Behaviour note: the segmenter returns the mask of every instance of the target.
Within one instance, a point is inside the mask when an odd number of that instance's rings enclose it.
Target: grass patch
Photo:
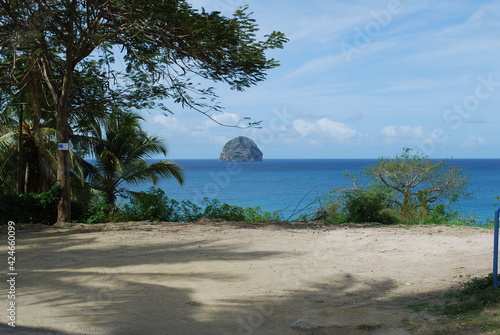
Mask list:
[[[408,305],[408,309],[409,308],[416,312],[427,311],[432,313],[433,314],[443,314],[443,306],[441,305],[428,303],[426,302],[427,303],[422,303],[412,304]]]
[[[447,334],[489,334],[500,335],[500,287],[493,287],[493,277],[491,273],[489,276],[482,278],[473,278],[464,283],[460,288],[452,290],[443,296],[443,300],[442,304],[422,303],[407,306],[414,311],[427,311],[433,314],[445,316],[439,324],[431,327],[431,333],[436,335]]]
[[[446,294],[444,298],[452,299],[453,302],[444,306],[444,314],[450,316],[471,313],[477,313],[487,308],[496,307],[500,307],[500,287],[493,288],[493,276],[491,273],[489,276],[482,278],[475,278],[471,279],[462,285],[459,289],[453,290]]]
[[[358,331],[359,330],[366,331],[373,331],[382,327],[382,325],[375,325],[364,324],[362,325],[357,326]]]
[[[497,309],[491,309],[485,310],[479,313],[465,315],[448,319],[441,320],[441,324],[434,326],[431,330],[431,334],[438,335],[461,334],[477,334],[500,335],[500,331],[499,327],[500,323],[500,314],[497,307]]]

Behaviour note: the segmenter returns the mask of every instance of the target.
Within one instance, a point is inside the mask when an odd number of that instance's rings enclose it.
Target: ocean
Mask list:
[[[175,161],[183,167],[185,175],[185,184],[181,186],[174,180],[163,180],[155,186],[164,190],[168,197],[178,200],[189,200],[200,205],[203,198],[218,199],[231,205],[260,207],[265,211],[278,211],[283,219],[292,219],[298,215],[310,212],[314,207],[313,203],[336,188],[349,185],[350,181],[343,176],[346,171],[356,175],[366,166],[376,163],[377,159],[268,159],[261,162],[222,162],[215,160],[180,159]],[[454,206],[463,216],[476,216],[479,222],[485,223],[487,218],[493,218],[497,203],[496,196],[500,196],[500,159],[453,159],[449,162],[458,167],[466,169],[470,184],[467,191],[473,196],[458,201]],[[152,184],[143,184],[130,188],[136,191],[147,191]]]

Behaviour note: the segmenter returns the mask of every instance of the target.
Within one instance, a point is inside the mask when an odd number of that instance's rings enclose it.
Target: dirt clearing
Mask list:
[[[401,227],[331,227],[300,225],[268,225],[207,222],[185,224],[177,223],[131,223],[96,225],[77,225],[68,229],[48,227],[38,231],[17,230],[16,235],[16,327],[25,334],[228,334],[419,334],[409,330],[407,325],[425,319],[430,323],[436,322],[432,315],[410,311],[406,306],[411,303],[425,302],[466,280],[468,276],[484,276],[491,272],[493,235],[491,230],[477,228],[429,226],[405,229]],[[4,233],[0,252],[8,259]],[[6,311],[8,300],[1,299],[0,310]],[[4,315],[0,329],[7,329],[8,319]]]

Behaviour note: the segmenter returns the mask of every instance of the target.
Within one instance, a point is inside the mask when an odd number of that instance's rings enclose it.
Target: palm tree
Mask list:
[[[48,89],[41,79],[41,74],[33,70],[30,64],[31,58],[25,57],[17,60],[19,68],[24,68],[28,71],[20,77],[12,78],[17,86],[12,92],[5,90],[0,91],[0,153],[0,185],[2,193],[41,193],[49,190],[56,181],[57,154],[56,123],[53,104]],[[99,70],[95,62],[83,62],[81,67],[75,71],[75,87],[71,92],[70,114],[69,118],[71,126],[71,143],[70,156],[72,171],[72,184],[78,183],[83,186],[76,173],[80,168],[77,164],[76,156],[84,156],[91,150],[87,137],[81,135],[87,131],[87,124],[97,124],[105,118],[108,105],[115,103],[106,94],[106,85],[108,81]],[[4,68],[0,66],[0,77],[8,79],[11,73],[1,72]],[[78,198],[81,192],[75,192],[73,198]],[[3,55],[5,61],[9,61],[8,56]]]
[[[136,114],[128,111],[113,110],[102,125],[97,124],[90,131],[89,138],[93,138],[93,154],[94,162],[86,162],[85,167],[87,180],[90,187],[103,193],[108,204],[114,205],[118,196],[130,192],[125,189],[126,184],[137,184],[148,181],[155,183],[161,178],[175,178],[180,184],[184,183],[182,168],[176,163],[164,160],[149,165],[145,159],[158,154],[166,156],[167,152],[166,148],[158,136],[150,136],[141,129],[139,123],[142,118]]]
[[[22,123],[19,125],[19,121],[12,108],[7,108],[0,116],[0,183],[5,193],[16,193],[16,189],[22,193],[37,193],[48,191],[55,181],[56,151],[55,134],[55,130],[50,123],[50,120],[44,120],[38,117],[28,108],[23,108],[22,112],[24,115]],[[19,144],[22,144],[22,164],[19,164]]]

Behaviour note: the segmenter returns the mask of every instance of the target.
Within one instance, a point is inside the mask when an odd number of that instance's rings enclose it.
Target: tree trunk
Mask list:
[[[62,191],[61,198],[58,205],[58,213],[57,222],[69,222],[71,218],[70,191],[70,161],[69,150],[58,150],[57,157],[57,183],[61,185],[63,189]],[[58,143],[69,143],[69,129],[67,107],[66,110],[58,110],[56,118],[57,139]]]
[[[18,189],[18,195],[25,193],[25,173],[26,171],[24,161],[24,157],[23,126],[23,106],[20,104],[18,107],[18,127],[19,125],[18,132],[18,167],[17,165],[18,171],[17,179]]]
[[[68,116],[69,112],[70,90],[72,85],[74,65],[72,60],[73,58],[73,46],[69,45],[66,52],[66,71],[62,82],[62,86],[57,100],[56,111],[56,135],[58,143],[57,166],[57,171],[56,180],[63,188],[60,200],[58,206],[58,222],[70,222],[71,216],[71,210],[70,199],[71,195],[70,180],[70,150],[61,150],[60,143],[67,143],[69,146],[69,139],[70,129]]]

